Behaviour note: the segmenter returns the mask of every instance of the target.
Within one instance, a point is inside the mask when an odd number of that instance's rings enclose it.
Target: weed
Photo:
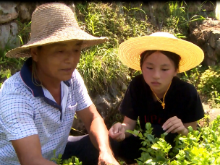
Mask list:
[[[122,79],[127,73],[128,75],[128,68],[123,65],[122,65],[117,56],[117,49],[112,48],[108,48],[97,46],[95,46],[91,48],[83,51],[78,65],[77,68],[84,79],[84,81],[88,89],[92,92],[103,93],[104,91],[108,91],[108,85],[109,87],[113,80],[114,81]],[[126,81],[126,78],[124,78],[124,81]]]
[[[23,45],[27,43],[30,38],[31,25],[31,21],[29,22],[24,22],[24,23],[19,20],[19,19],[18,17],[17,21],[19,29],[18,30],[18,37],[20,41],[20,45]]]
[[[195,15],[191,15],[188,10],[188,6],[186,2],[184,1],[178,2],[180,1],[170,1],[168,2],[169,10],[169,17],[167,17],[166,22],[169,29],[172,29],[173,32],[179,34],[179,38],[186,38],[190,22],[191,23],[197,21],[201,21],[205,19],[202,15],[198,15],[197,13],[192,13]],[[202,3],[200,7],[204,6],[203,5]]]

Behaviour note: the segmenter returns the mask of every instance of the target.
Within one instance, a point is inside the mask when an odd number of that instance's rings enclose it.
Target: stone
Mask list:
[[[215,41],[216,43],[215,39],[215,36],[212,32],[209,39],[210,46],[213,48],[215,48]]]
[[[213,48],[215,48],[216,44],[216,40],[220,38],[220,31],[216,30],[212,30],[211,33],[209,40],[210,46]]]
[[[212,47],[211,47],[209,43],[204,44],[206,45],[206,49],[208,57],[209,57],[213,58],[214,56],[214,51]]]
[[[19,17],[22,22],[25,21],[30,21],[31,19],[32,11],[29,10],[29,8],[28,4],[24,3],[20,3],[22,4],[18,5]]]
[[[121,89],[122,91],[126,91],[127,89],[127,85],[126,87],[125,83],[122,83],[122,88]]]
[[[215,53],[217,56],[217,58],[218,56],[220,60],[220,40],[219,38],[216,42]]]
[[[0,5],[0,24],[7,23],[17,18],[18,16],[18,14],[16,10],[15,9],[17,5],[17,3],[13,2],[1,2]]]
[[[204,1],[205,3],[201,6],[201,10],[208,12],[216,11],[215,10],[215,4],[214,4],[210,1]]]
[[[205,42],[207,42],[210,37],[211,31],[205,31],[207,30],[203,31],[202,31],[204,38]]]
[[[99,113],[102,117],[103,118],[105,123],[108,128],[116,121],[115,116],[120,116],[118,109],[119,106],[123,97],[121,90],[121,86],[116,83],[117,82],[112,82],[113,86],[109,87],[110,88],[114,88],[114,90],[107,90],[109,91],[103,94],[96,94],[91,97],[92,101],[96,107]],[[76,135],[83,134],[87,133],[86,129],[84,125],[80,119],[74,119],[73,125],[72,126],[75,130],[72,131],[72,134]]]
[[[207,66],[212,66],[216,65],[216,61],[212,60],[214,59],[207,58],[206,63]]]
[[[13,48],[19,46],[19,41],[17,36],[18,32],[18,26],[16,22],[10,22],[12,23],[8,23],[0,26],[0,49],[4,49],[7,45],[7,48]]]
[[[111,108],[112,104],[111,102],[112,102],[111,96],[107,93],[103,95],[98,95],[92,99],[92,100],[100,114],[104,119],[105,117],[108,113],[108,112]]]
[[[209,114],[210,118],[210,122],[211,122],[217,118],[220,114],[220,109],[216,108],[214,108],[210,110]]]
[[[4,49],[5,47],[5,45],[8,41],[10,33],[10,25],[8,24],[4,25],[1,25],[0,28],[0,49]]]

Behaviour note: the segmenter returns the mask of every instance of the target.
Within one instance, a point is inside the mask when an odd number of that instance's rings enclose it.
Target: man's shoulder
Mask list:
[[[8,94],[12,92],[15,93],[16,91],[19,92],[19,91],[23,93],[26,91],[26,88],[21,78],[20,73],[21,72],[18,72],[16,73],[4,81],[1,87],[1,94]]]
[[[79,91],[86,86],[85,85],[85,84],[83,79],[81,75],[77,69],[75,69],[72,74],[72,76],[69,82],[71,87],[72,87],[72,90],[79,90]]]
[[[19,86],[20,85],[22,81],[20,76],[20,72],[18,72],[16,73],[4,81],[2,85],[1,89],[8,88],[10,84],[11,87]]]

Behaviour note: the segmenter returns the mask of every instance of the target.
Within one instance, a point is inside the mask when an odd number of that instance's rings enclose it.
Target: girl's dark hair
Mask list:
[[[177,71],[179,68],[179,64],[181,57],[175,53],[167,51],[153,50],[146,50],[148,51],[143,51],[145,52],[141,53],[140,58],[141,56],[140,61],[140,67],[142,68],[143,63],[145,59],[155,52],[158,51],[162,53],[168,57],[168,58],[174,62],[174,66]]]

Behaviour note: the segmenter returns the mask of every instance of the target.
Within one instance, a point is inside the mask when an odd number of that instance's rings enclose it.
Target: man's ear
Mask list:
[[[32,59],[36,62],[38,61],[38,55],[39,49],[38,51],[37,47],[33,47],[35,48],[30,48],[30,51]]]

